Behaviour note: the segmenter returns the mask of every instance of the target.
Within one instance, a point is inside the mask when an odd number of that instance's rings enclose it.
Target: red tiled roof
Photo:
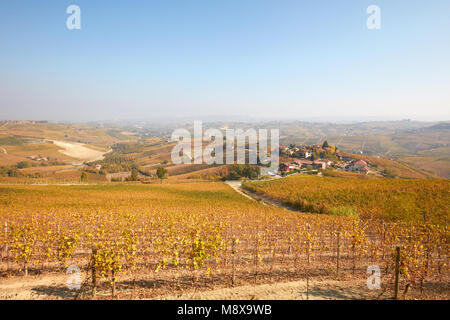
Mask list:
[[[367,163],[363,160],[359,160],[357,161],[352,165],[367,166]]]

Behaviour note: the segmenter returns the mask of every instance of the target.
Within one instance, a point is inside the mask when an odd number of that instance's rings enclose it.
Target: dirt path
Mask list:
[[[234,190],[247,198],[261,203],[266,206],[269,206],[281,208],[293,211],[298,211],[285,204],[271,199],[255,193],[249,191],[242,188],[242,182],[240,181],[226,181],[225,183],[232,187]]]
[[[194,299],[203,300],[242,300],[246,299],[253,300],[303,300],[307,299],[314,300],[376,299],[380,292],[379,290],[368,290],[364,280],[340,281],[331,280],[323,281],[310,281],[308,293],[305,280],[257,285],[246,285],[228,288],[221,288],[209,290],[195,291],[190,290],[179,294],[172,294],[157,296],[150,299],[161,300],[190,300]],[[69,276],[65,274],[49,274],[44,276],[40,276],[16,277],[4,280],[0,280],[0,299],[14,300],[19,299],[31,300],[50,299],[75,299],[75,292],[69,290],[66,285]],[[101,291],[98,295],[108,297],[109,291],[105,292]],[[86,275],[82,274],[82,282]]]
[[[316,282],[312,281],[309,284],[309,289],[307,294],[307,290],[306,280],[259,285],[248,285],[231,288],[224,288],[198,292],[187,292],[177,295],[168,295],[156,297],[155,299],[168,300],[188,299],[209,300],[248,300],[307,300],[334,300],[369,299],[376,299],[379,294],[379,290],[368,290],[364,280],[354,281],[332,281],[334,280]]]
[[[67,142],[55,140],[47,140],[53,142],[57,146],[62,148],[65,150],[60,150],[60,152],[70,157],[74,158],[79,160],[73,161],[73,164],[78,165],[84,162],[90,162],[99,160],[103,160],[105,154],[111,151],[104,152],[88,148],[84,144],[78,143]]]
[[[227,184],[237,192],[247,198],[251,200],[257,201],[257,200],[243,192],[241,188],[242,182],[240,181],[225,181],[226,185]],[[268,204],[264,203],[262,204],[266,205]]]
[[[17,300],[15,299],[24,300],[30,300],[55,298],[56,296],[53,292],[59,291],[64,287],[68,277],[69,276],[63,275],[33,276],[29,276],[26,278],[13,278],[5,280],[0,280],[0,299]]]

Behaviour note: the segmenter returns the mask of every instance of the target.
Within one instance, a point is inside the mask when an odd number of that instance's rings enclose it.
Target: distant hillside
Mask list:
[[[418,176],[429,175],[450,178],[450,122],[436,122],[400,121],[388,121],[384,122],[373,122],[342,124],[324,123],[313,123],[295,122],[279,124],[282,144],[297,143],[307,144],[314,143],[320,143],[326,140],[331,144],[336,145],[340,150],[352,153],[397,160],[404,164],[422,169]],[[418,175],[409,169],[395,165],[405,177],[417,177]]]
[[[427,127],[421,130],[450,130],[450,123],[448,122],[443,122],[445,123],[441,123]]]

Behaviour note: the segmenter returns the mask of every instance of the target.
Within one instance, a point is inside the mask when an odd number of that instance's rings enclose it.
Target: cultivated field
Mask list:
[[[389,221],[429,222],[448,226],[449,221],[450,201],[450,182],[446,180],[432,180],[374,179],[362,179],[335,177],[322,177],[302,175],[297,175],[288,178],[262,182],[248,183],[243,184],[245,189],[284,203],[302,211],[315,213],[359,215],[363,218],[379,218]]]
[[[280,297],[296,299],[317,298],[392,298],[394,261],[394,247],[401,247],[401,291],[407,288],[405,298],[448,298],[448,230],[446,226],[431,224],[397,223],[340,216],[308,214],[267,206],[242,196],[223,182],[146,185],[30,186],[1,186],[0,191],[0,224],[5,227],[0,237],[2,252],[2,278],[0,282],[0,296],[4,298],[95,298],[140,298],[195,297],[195,292],[214,290],[211,297],[224,298],[242,297],[253,298],[273,297],[276,293],[261,285],[276,282]],[[81,270],[82,288],[76,292],[66,287],[66,267],[76,264]],[[371,292],[366,286],[368,265],[378,265],[382,273],[382,288]],[[206,292],[198,298],[209,297]],[[341,295],[331,293],[337,289]]]

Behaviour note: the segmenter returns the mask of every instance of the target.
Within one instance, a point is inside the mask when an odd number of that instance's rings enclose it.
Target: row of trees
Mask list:
[[[161,181],[161,182],[168,177],[168,173],[167,169],[162,166],[159,166],[156,172],[157,177],[162,180]],[[133,167],[131,170],[131,175],[124,181],[139,181],[139,172],[137,168]],[[82,171],[80,178],[81,183],[82,182],[87,182],[88,180],[88,176],[86,172]]]
[[[235,164],[237,165],[233,165],[229,168],[228,173],[224,180],[238,180],[242,178],[251,179],[256,179],[259,177],[260,171],[260,167],[256,166],[252,166],[247,164]]]

